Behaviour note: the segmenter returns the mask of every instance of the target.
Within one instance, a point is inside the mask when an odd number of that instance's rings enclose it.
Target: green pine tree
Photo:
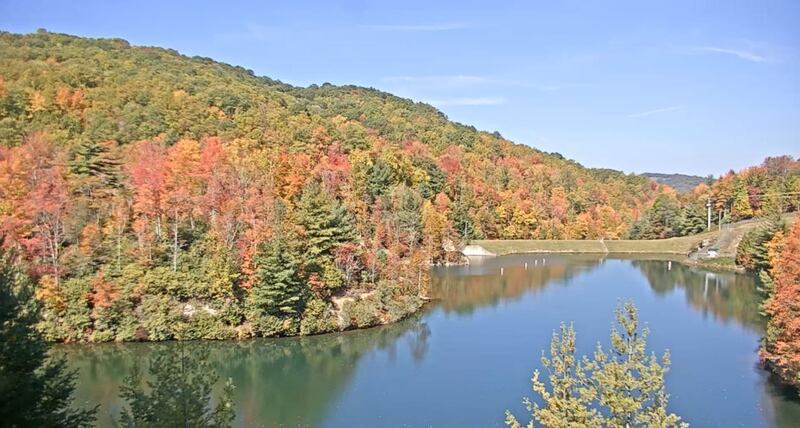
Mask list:
[[[435,162],[428,158],[422,157],[417,157],[413,159],[414,165],[424,171],[427,179],[417,184],[416,188],[424,199],[433,199],[438,193],[442,191],[446,183],[446,175],[438,166]]]
[[[299,258],[282,237],[277,237],[261,245],[255,257],[256,273],[256,281],[252,288],[248,297],[248,306],[261,312],[276,317],[297,317],[302,312],[305,299],[305,294],[304,286],[299,276]]]
[[[304,228],[303,244],[305,251],[305,260],[322,265],[321,258],[331,258],[335,249],[339,244],[353,240],[355,236],[354,220],[343,205],[335,198],[325,191],[319,183],[313,182],[304,189],[298,204],[298,223]]]
[[[416,245],[422,240],[422,206],[424,201],[417,191],[405,185],[400,185],[392,189],[390,196],[391,200],[391,213],[389,216],[398,228],[405,236],[405,240],[411,247]]]
[[[394,174],[391,167],[385,162],[379,159],[372,166],[369,171],[367,179],[367,191],[373,198],[384,194],[394,182]]]
[[[628,235],[632,239],[660,239],[674,237],[681,233],[683,225],[683,219],[682,212],[675,197],[667,194],[661,194],[655,200],[652,206],[646,210],[644,214],[632,224]]]
[[[453,227],[455,231],[461,238],[463,242],[467,243],[472,239],[476,238],[475,227],[470,214],[472,207],[472,196],[471,191],[465,186],[463,186],[459,194],[456,198],[453,205],[452,216]]]
[[[668,238],[676,236],[681,226],[681,211],[676,199],[666,194],[661,194],[656,199],[650,210],[651,224],[654,229],[655,238]]]
[[[47,357],[48,347],[34,326],[38,318],[38,308],[32,295],[32,285],[22,271],[12,263],[8,255],[0,254],[0,398],[0,425],[12,427],[88,427],[94,423],[96,409],[81,410],[72,408],[76,373],[66,370],[66,360]]]
[[[649,215],[646,213],[642,217],[634,221],[631,225],[628,234],[628,239],[656,239],[657,237],[653,231],[653,229]]]
[[[78,145],[69,164],[70,173],[76,176],[93,177],[100,181],[102,185],[110,187],[118,187],[119,183],[119,160],[113,158],[108,147],[95,141],[87,141]]]
[[[703,232],[707,229],[707,219],[704,213],[694,204],[687,204],[683,210],[680,228],[680,233],[682,236],[691,235]]]
[[[736,264],[752,272],[767,271],[770,267],[768,249],[767,245],[778,231],[787,232],[787,224],[779,217],[773,217],[760,226],[745,233],[738,245],[737,245],[735,258]]]

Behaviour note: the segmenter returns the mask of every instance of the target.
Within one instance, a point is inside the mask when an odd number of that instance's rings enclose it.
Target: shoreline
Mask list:
[[[398,323],[418,315],[423,312],[428,305],[436,300],[427,296],[414,296],[420,300],[415,310],[403,314],[400,318],[392,320],[384,319],[375,324],[314,333],[310,334],[280,335],[224,338],[173,338],[166,340],[132,340],[90,341],[86,340],[69,342],[59,341],[49,342],[61,346],[71,346],[130,343],[158,343],[204,341],[223,342],[227,341],[234,342],[244,342],[252,340],[265,339],[296,338],[333,334],[364,330]],[[649,252],[612,252],[580,251],[561,250],[557,251],[536,251],[510,252],[497,255],[484,255],[476,257],[499,257],[518,254],[550,254],[569,255],[590,254],[614,256],[647,256],[653,260],[672,261],[693,267],[720,272],[729,272],[741,274],[748,274],[745,270],[735,265],[710,263],[690,258],[687,254]],[[445,266],[458,266],[463,264],[452,263]],[[469,264],[469,257],[465,256],[466,264]],[[342,311],[339,307],[337,312]],[[334,307],[338,306],[334,302]]]
[[[339,328],[303,334],[299,332],[295,334],[280,334],[265,336],[260,335],[219,337],[187,337],[181,338],[173,336],[167,339],[161,340],[136,339],[132,340],[106,340],[94,341],[90,340],[58,341],[44,340],[48,343],[59,346],[78,346],[110,344],[143,343],[153,344],[159,343],[208,341],[213,342],[244,342],[261,339],[298,338],[316,336],[364,330],[395,324],[420,314],[429,303],[436,300],[428,296],[412,295],[404,295],[403,299],[418,299],[394,318],[381,311],[374,313],[376,322],[363,325],[351,324],[344,326],[340,323],[345,311],[344,302],[353,303],[363,303],[374,296],[374,290],[365,296],[351,296],[331,301],[332,309],[331,318],[336,320]],[[246,322],[233,327],[235,331],[246,325]]]

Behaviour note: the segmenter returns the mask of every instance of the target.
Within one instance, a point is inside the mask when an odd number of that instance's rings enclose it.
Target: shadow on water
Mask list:
[[[776,427],[787,428],[800,426],[800,400],[798,400],[798,389],[794,387],[782,383],[778,377],[774,374],[762,371],[762,375],[765,379],[765,386],[763,402],[770,404],[770,407],[764,409],[765,414],[769,415],[770,419],[774,420]]]
[[[76,393],[77,402],[100,403],[98,426],[112,426],[124,403],[119,398],[119,389],[135,360],[145,363],[153,353],[185,346],[185,351],[191,353],[201,346],[208,349],[211,363],[222,379],[231,378],[235,384],[236,426],[318,426],[324,418],[329,406],[347,386],[357,369],[359,360],[367,353],[377,351],[393,355],[399,352],[408,352],[411,358],[418,361],[425,358],[430,329],[419,316],[395,324],[378,328],[327,335],[294,338],[262,339],[239,342],[140,343],[62,346],[56,347],[56,352],[66,354],[70,367],[79,371]]]
[[[609,259],[599,255],[544,255],[526,254],[472,260],[469,266],[438,268],[433,269],[431,292],[434,299],[422,314],[392,325],[364,330],[301,338],[262,339],[240,342],[190,342],[184,344],[188,353],[200,346],[209,348],[209,358],[222,379],[231,377],[235,385],[236,426],[336,426],[342,419],[343,400],[359,402],[366,399],[354,384],[358,373],[367,377],[379,376],[376,370],[392,370],[384,361],[409,360],[414,364],[447,367],[442,347],[430,353],[432,344],[457,343],[453,334],[467,335],[472,343],[481,339],[468,333],[443,330],[437,315],[440,311],[478,318],[484,308],[492,308],[502,303],[526,302],[533,295],[532,305],[541,305],[539,293],[561,294],[584,290],[571,285],[588,282],[599,284],[614,278],[620,268],[633,274],[651,294],[671,299],[684,299],[685,306],[720,324],[732,324],[748,330],[755,337],[763,333],[764,321],[758,313],[759,298],[754,277],[730,273],[714,273],[675,262],[670,263],[650,257],[628,257]],[[101,403],[99,426],[110,426],[123,404],[118,397],[120,385],[135,361],[145,362],[155,351],[177,349],[177,343],[58,346],[56,351],[66,354],[70,366],[80,371],[76,393],[78,402]],[[766,372],[753,367],[764,386],[750,392],[760,397],[763,426],[795,427],[800,420],[800,407],[796,391],[769,380]],[[400,410],[383,420],[393,426],[401,425],[404,412]],[[457,378],[434,378],[428,382],[457,382]],[[497,422],[502,423],[502,409],[497,409]],[[410,386],[407,394],[416,395],[420,392]],[[405,400],[413,404],[414,397],[401,396]],[[469,406],[480,408],[480,400]],[[594,289],[596,293],[613,288]],[[364,358],[376,354],[382,358]],[[602,269],[609,262],[612,269]]]

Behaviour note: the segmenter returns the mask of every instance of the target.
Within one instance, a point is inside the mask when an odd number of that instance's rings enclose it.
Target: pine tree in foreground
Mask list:
[[[48,347],[34,326],[38,318],[38,309],[32,294],[32,287],[26,275],[14,265],[8,255],[0,254],[0,398],[0,425],[10,427],[88,427],[94,423],[96,409],[80,410],[71,408],[76,373],[66,370],[66,360],[52,358],[47,355]]]
[[[540,372],[536,369],[532,379],[533,389],[540,398],[536,403],[525,397],[524,403],[533,418],[526,426],[532,428],[535,422],[544,427],[556,428],[577,427],[610,427],[617,428],[640,427],[689,427],[680,417],[667,411],[669,396],[666,392],[664,378],[671,362],[667,351],[659,361],[655,354],[646,354],[646,343],[649,332],[647,328],[639,328],[638,312],[633,303],[627,302],[615,310],[616,323],[611,332],[611,347],[606,352],[599,343],[592,357],[585,356],[578,358],[575,354],[575,332],[572,326],[561,325],[559,333],[554,333],[550,349],[550,358],[542,356],[542,365],[547,370],[549,386],[540,380]],[[505,423],[512,428],[522,428],[521,423],[507,410]]]

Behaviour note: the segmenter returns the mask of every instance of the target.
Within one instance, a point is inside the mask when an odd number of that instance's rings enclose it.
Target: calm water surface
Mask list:
[[[473,260],[472,266],[439,268],[433,271],[432,293],[437,299],[421,315],[391,326],[314,337],[183,344],[118,344],[60,347],[73,367],[79,369],[77,399],[101,404],[99,425],[110,426],[122,403],[118,398],[119,386],[135,360],[143,360],[156,349],[210,346],[213,363],[224,378],[231,377],[236,385],[237,426],[292,427],[297,426],[342,427],[371,426],[408,427],[502,427],[505,409],[525,418],[522,397],[531,395],[530,378],[560,321],[574,322],[580,353],[590,353],[598,339],[606,342],[618,299],[633,299],[640,310],[640,318],[652,328],[650,347],[659,353],[669,347],[673,365],[667,379],[671,408],[695,427],[800,427],[800,405],[793,392],[779,387],[758,367],[756,353],[763,328],[754,281],[750,276],[710,272],[658,260],[612,259],[590,256],[519,255]]]

